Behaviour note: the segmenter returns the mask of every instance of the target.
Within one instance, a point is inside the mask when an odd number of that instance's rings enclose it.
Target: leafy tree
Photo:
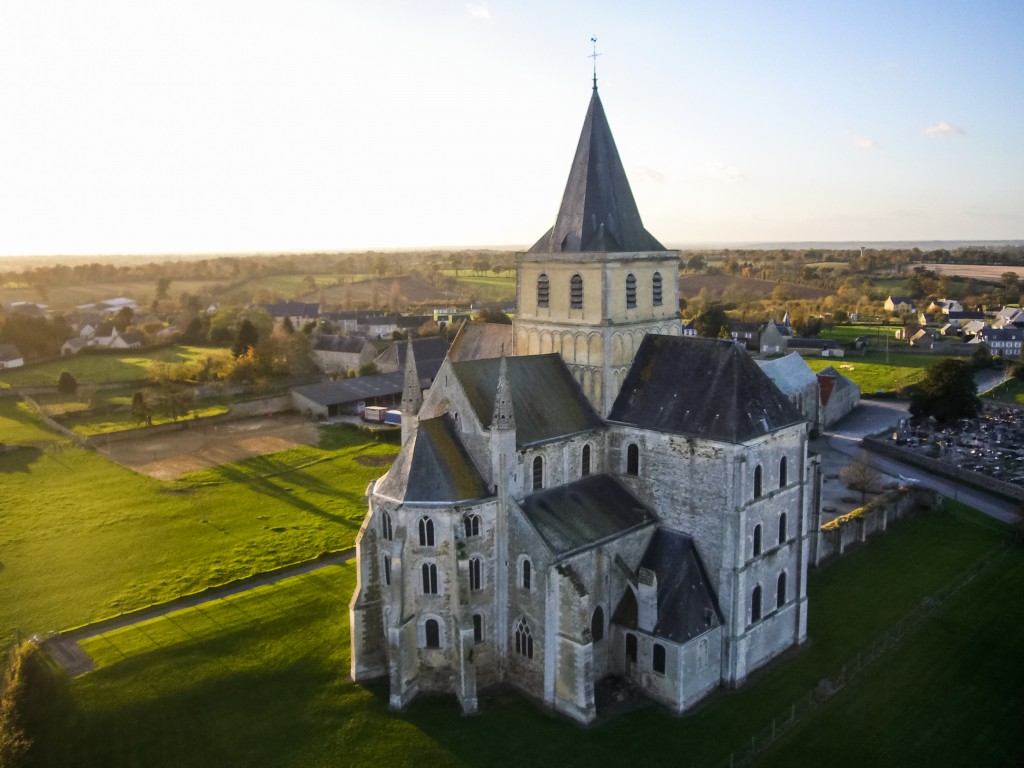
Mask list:
[[[294,334],[296,330],[294,325],[290,317],[286,316],[283,320],[281,326],[282,329],[286,334],[290,335]]]
[[[513,320],[496,305],[487,305],[480,308],[478,312],[473,316],[473,321],[490,323],[511,325]]]
[[[380,373],[378,366],[373,361],[361,364],[356,375],[361,376],[365,376],[376,375]]]
[[[162,276],[157,279],[155,294],[157,301],[167,299],[169,293],[169,289],[172,281],[169,277]]]
[[[152,425],[152,418],[148,404],[145,399],[143,391],[138,391],[134,393],[131,408],[131,413],[138,423],[144,423],[148,426]]]
[[[980,343],[971,355],[971,365],[976,370],[986,369],[993,366],[992,357],[987,346]]]
[[[861,491],[861,504],[865,504],[867,493],[880,485],[881,475],[871,458],[862,451],[845,467],[840,472],[840,477],[850,489]]]
[[[728,335],[728,317],[723,306],[718,302],[710,304],[695,320],[698,333],[701,336],[711,338],[720,338],[723,331]]]
[[[315,357],[313,353],[313,345],[310,336],[304,333],[298,333],[291,336],[285,343],[285,357],[289,375],[302,376],[312,374],[318,370]]]
[[[239,326],[231,351],[234,357],[238,358],[245,354],[248,349],[257,345],[259,341],[260,335],[254,324],[248,319],[244,319]]]
[[[910,413],[915,417],[924,417],[931,416],[943,423],[976,416],[981,411],[981,402],[977,395],[977,388],[973,375],[973,367],[969,361],[949,358],[941,361],[932,367],[911,398]]]
[[[311,293],[316,290],[317,285],[316,280],[312,275],[306,274],[302,279],[302,284],[306,291]]]
[[[125,306],[120,309],[114,316],[111,321],[115,327],[119,332],[123,332],[131,325],[133,317],[133,310],[129,307]]]
[[[0,767],[14,768],[33,764],[33,743],[43,743],[50,734],[46,733],[49,724],[64,720],[69,716],[71,705],[66,676],[61,673],[34,642],[26,639],[14,651],[3,682],[0,703]]]
[[[191,390],[175,385],[170,382],[164,382],[162,388],[162,407],[166,414],[174,421],[186,416],[191,408],[193,397]]]
[[[74,394],[77,390],[77,381],[71,373],[65,370],[60,373],[57,386],[60,393],[67,394]]]
[[[195,344],[203,341],[206,335],[202,319],[197,315],[190,319],[181,338],[182,342],[190,344]]]

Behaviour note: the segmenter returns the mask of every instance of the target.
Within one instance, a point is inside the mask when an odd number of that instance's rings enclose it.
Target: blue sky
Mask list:
[[[0,254],[218,252],[530,244],[552,224],[590,94],[590,36],[597,35],[600,94],[648,230],[666,243],[1024,238],[1024,44],[1024,2],[846,2],[589,2],[414,0],[174,0],[35,0],[0,4]]]

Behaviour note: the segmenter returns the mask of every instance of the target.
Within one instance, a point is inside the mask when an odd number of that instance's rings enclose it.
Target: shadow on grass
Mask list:
[[[42,457],[44,452],[39,448],[28,446],[18,446],[0,455],[0,472],[5,473],[22,472],[27,473],[30,471],[30,467]]]
[[[350,527],[359,527],[346,517],[329,512],[316,505],[298,497],[289,490],[279,486],[267,478],[252,475],[242,471],[230,465],[223,465],[216,468],[215,472],[227,481],[240,483],[248,486],[255,491],[301,511]],[[316,481],[316,484],[326,489],[323,493],[338,497],[345,497],[344,493]],[[295,470],[290,470],[289,475],[302,474]]]

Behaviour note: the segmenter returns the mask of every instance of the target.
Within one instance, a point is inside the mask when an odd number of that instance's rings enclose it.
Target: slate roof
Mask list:
[[[516,429],[517,446],[521,448],[527,445],[603,427],[603,422],[587,400],[558,354],[546,354],[506,358]],[[493,414],[500,362],[500,358],[453,362],[452,369],[462,386],[476,415],[484,429],[489,429]]]
[[[806,387],[815,385],[816,381],[815,375],[799,353],[793,352],[782,357],[771,360],[761,360],[755,361],[758,366],[775,384],[784,395],[797,395]]]
[[[446,414],[437,418],[420,420],[414,434],[404,446],[389,471],[376,486],[375,493],[405,502],[454,502],[484,498],[491,495],[483,479],[456,433],[451,417]]]
[[[448,356],[453,362],[500,357],[503,353],[507,355],[511,354],[513,349],[513,329],[511,325],[494,323],[464,323],[448,351]]]
[[[11,361],[22,358],[22,355],[16,346],[11,344],[0,344],[0,360],[7,361]]]
[[[656,524],[655,513],[610,475],[600,474],[586,477],[569,484],[543,490],[526,497],[520,505],[526,517],[553,554],[557,557],[591,547],[642,527]]]
[[[283,301],[271,304],[265,304],[261,305],[271,316],[276,318],[291,317],[318,317],[320,313],[320,305],[316,303],[308,303],[293,301]]]
[[[449,345],[445,339],[438,337],[426,337],[412,340],[417,370],[421,378],[426,378],[431,381],[435,378],[440,367],[443,362],[448,351]],[[385,370],[393,370],[404,371],[408,344],[407,339],[394,342],[382,353],[375,360],[379,367]]]
[[[290,390],[323,406],[334,405],[401,393],[404,387],[404,374],[402,371],[295,387]],[[420,380],[424,387],[429,386],[429,381]]]
[[[644,228],[595,85],[555,224],[531,249],[530,253],[595,252],[633,252],[662,251],[667,250]]]
[[[839,371],[833,366],[829,366],[819,371],[817,377],[828,377],[836,379],[832,391],[843,391],[851,388],[855,388],[859,394],[860,390],[858,385]]]
[[[345,353],[361,353],[368,342],[365,338],[352,336],[345,336],[325,334],[320,334],[315,340],[313,346],[314,351],[319,351]]]
[[[648,429],[725,442],[740,443],[804,421],[803,417],[741,347],[729,340],[722,340],[649,334],[643,339],[609,416],[609,420]]]
[[[723,620],[714,592],[692,538],[687,534],[658,527],[639,565],[654,572],[657,579],[657,620],[652,635],[678,644],[682,644],[707,631],[721,625]],[[637,629],[637,601],[630,595],[620,602],[613,615],[613,622],[628,629]]]

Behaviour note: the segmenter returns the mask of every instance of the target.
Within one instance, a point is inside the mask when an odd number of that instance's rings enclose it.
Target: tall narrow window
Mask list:
[[[754,588],[751,597],[751,623],[758,622],[761,618],[762,613],[761,596],[762,591],[760,584]]]
[[[638,654],[637,649],[637,637],[631,633],[627,633],[625,647],[627,660],[632,663],[636,663]]]
[[[754,471],[754,482],[753,497],[756,499],[762,495],[762,480],[763,472],[762,468],[759,464]]]
[[[382,533],[383,538],[389,541],[393,539],[393,525],[391,516],[387,511],[383,511],[381,519]]]
[[[637,304],[636,285],[636,277],[632,274],[628,274],[626,277],[626,305],[627,309],[636,308]]]
[[[662,277],[660,272],[654,272],[652,280],[652,298],[654,306],[662,306],[663,302],[663,296]]]
[[[440,648],[440,634],[438,621],[434,619],[428,619],[425,623],[424,627],[425,633],[425,643],[427,648]]]
[[[779,487],[781,488],[786,486],[788,480],[787,475],[787,459],[784,455],[780,460],[779,469]]]
[[[479,536],[481,531],[481,519],[479,515],[475,514],[469,514],[464,520],[465,532],[466,538],[477,536]]]
[[[761,554],[762,546],[762,528],[760,523],[753,528],[753,543],[752,552],[755,557]]]
[[[434,546],[434,525],[430,518],[425,517],[420,519],[419,524],[419,542],[420,546]]]
[[[545,308],[549,307],[549,293],[550,285],[548,276],[542,273],[538,278],[537,283],[537,306],[540,308]]]
[[[483,617],[479,614],[474,614],[472,618],[473,622],[474,638],[474,643],[479,643],[483,642]]]
[[[422,585],[424,594],[437,594],[438,590],[437,573],[437,566],[433,563],[424,563],[422,566]]]
[[[658,643],[653,644],[653,651],[652,668],[655,673],[664,674],[666,667],[666,654],[665,647]]]
[[[570,309],[583,309],[583,277],[578,273],[572,275],[570,282]]]
[[[779,522],[778,543],[781,545],[785,543],[787,539],[787,517],[786,513],[782,513],[779,518]]]
[[[784,571],[778,576],[777,589],[777,608],[782,608],[786,601],[786,574]]]
[[[481,573],[482,569],[481,558],[471,558],[469,562],[469,574],[470,590],[473,591],[480,590],[482,587]]]
[[[533,642],[532,633],[528,625],[524,619],[520,619],[516,626],[515,633],[515,642],[516,652],[528,658],[533,658]]]
[[[627,452],[626,473],[630,475],[639,475],[639,449],[638,445],[634,443],[630,443],[627,447]]]
[[[582,449],[581,468],[581,476],[588,476],[591,472],[591,448],[589,444],[585,444]]]
[[[602,640],[604,636],[604,615],[602,606],[597,606],[592,617],[591,630],[592,639],[595,643]]]
[[[384,584],[390,586],[391,584],[391,560],[390,556],[383,556],[383,568]]]
[[[529,559],[524,559],[521,566],[522,576],[521,584],[523,588],[528,590],[531,589],[532,572],[531,563]]]
[[[532,468],[532,487],[534,491],[542,490],[543,486],[543,458],[539,456],[534,458]]]

